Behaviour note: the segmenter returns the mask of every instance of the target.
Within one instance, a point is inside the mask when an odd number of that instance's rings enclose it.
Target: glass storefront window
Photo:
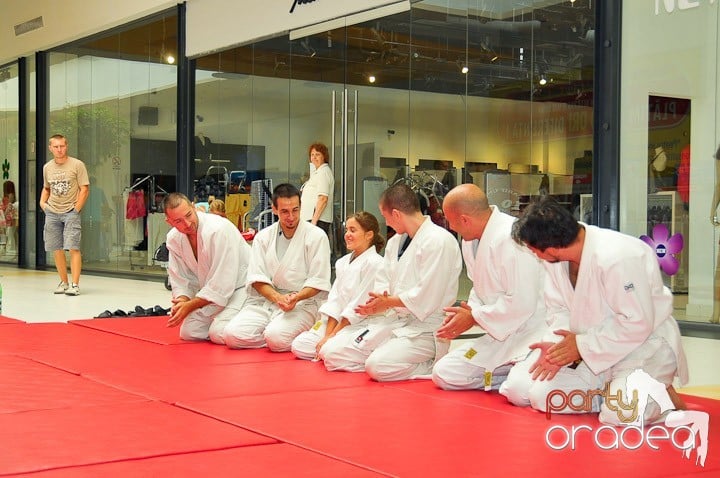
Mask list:
[[[81,247],[84,269],[164,274],[164,270],[152,260],[154,249],[163,242],[168,229],[160,206],[165,193],[175,189],[176,155],[177,68],[175,62],[177,39],[177,14],[173,11],[98,37],[60,48],[49,53],[49,132],[64,134],[68,140],[70,155],[85,162],[91,182],[89,199],[82,213],[83,238]],[[141,204],[137,214],[127,215],[128,200]],[[48,263],[52,261],[52,254],[47,254]]]
[[[655,9],[648,9],[636,2],[623,2],[621,105],[620,227],[623,232],[643,238],[655,249],[665,283],[674,293],[674,317],[679,320],[718,323],[720,295],[717,255],[719,231],[714,220],[717,210],[717,161],[715,157],[720,139],[717,111],[720,39],[717,34],[720,18],[717,2],[678,2],[671,0],[655,2]]]
[[[411,172],[439,186],[441,192],[463,181],[473,181],[495,193],[495,203],[515,212],[535,194],[555,194],[581,215],[590,217],[593,125],[592,120],[592,82],[594,67],[594,12],[591,1],[553,2],[541,8],[532,8],[519,1],[487,8],[486,2],[429,0],[412,3],[412,10],[341,27],[332,21],[326,31],[319,24],[313,33],[278,37],[197,59],[196,93],[196,180],[202,181],[209,167],[240,167],[242,163],[227,157],[208,159],[199,145],[200,134],[227,145],[264,148],[266,162],[261,177],[301,184],[308,168],[307,146],[318,140],[331,147],[337,187],[336,215],[368,206],[362,191],[371,189],[370,178],[390,184]]]
[[[228,186],[217,190],[231,206],[227,215],[242,228],[269,225],[262,189],[251,189],[252,181],[290,182],[300,186],[308,176],[308,145],[321,141],[329,147],[336,188],[333,203],[335,252],[341,254],[343,215],[365,208],[379,216],[377,197],[389,185],[402,180],[417,188],[426,211],[438,224],[444,224],[441,208],[443,195],[456,184],[472,181],[488,191],[491,202],[515,214],[537,194],[554,194],[585,221],[591,217],[591,184],[593,131],[594,13],[591,0],[571,2],[544,2],[542,8],[531,8],[524,2],[506,2],[489,7],[485,1],[426,0],[412,3],[412,9],[354,23],[350,18],[273,38],[196,59],[195,179],[197,200],[205,200],[216,183],[227,179]]]
[[[12,64],[0,68],[0,155],[2,194],[0,201],[0,262],[18,263],[18,234],[21,223],[19,213],[19,90],[18,64]]]

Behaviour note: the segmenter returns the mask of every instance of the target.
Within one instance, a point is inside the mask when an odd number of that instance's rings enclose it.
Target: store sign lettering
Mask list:
[[[290,10],[289,13],[293,13],[297,5],[301,5],[305,4],[312,3],[317,0],[293,0],[293,2]]]
[[[655,14],[658,15],[660,14],[661,4],[663,7],[665,12],[670,13],[676,10],[686,10],[698,7],[703,3],[699,0],[655,0]],[[714,4],[716,0],[709,0],[709,4]]]
[[[537,112],[533,115],[532,119],[525,114],[514,112],[501,113],[498,129],[501,136],[508,142],[524,142],[534,139],[563,139],[593,135],[593,125],[592,108],[570,108],[568,109],[558,109],[542,112]]]

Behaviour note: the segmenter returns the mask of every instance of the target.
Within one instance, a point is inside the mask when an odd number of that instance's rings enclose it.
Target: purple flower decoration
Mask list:
[[[640,239],[649,245],[655,252],[658,258],[659,266],[664,273],[671,276],[676,274],[679,268],[679,263],[674,255],[680,253],[684,246],[683,234],[677,233],[670,237],[668,227],[664,224],[656,224],[653,229],[651,238],[646,235],[641,236]]]

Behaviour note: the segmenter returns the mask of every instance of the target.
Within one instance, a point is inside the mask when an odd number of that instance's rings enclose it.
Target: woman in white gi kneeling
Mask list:
[[[364,211],[360,211],[346,218],[345,240],[347,249],[351,252],[336,261],[336,279],[328,295],[328,299],[319,309],[319,319],[310,330],[303,332],[294,339],[291,349],[294,355],[300,359],[311,360],[323,357],[321,350],[327,341],[343,330],[347,332],[358,327],[358,323],[367,318],[357,314],[354,310],[357,305],[365,303],[369,297],[369,293],[377,288],[376,280],[383,274],[384,260],[378,253],[384,245],[384,239],[379,233],[379,223],[373,214]]]

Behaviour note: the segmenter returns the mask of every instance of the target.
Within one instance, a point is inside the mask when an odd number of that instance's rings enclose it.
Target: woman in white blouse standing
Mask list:
[[[308,221],[329,233],[333,219],[333,203],[334,181],[333,173],[328,164],[329,154],[327,146],[321,143],[314,143],[309,148],[309,155],[311,166],[311,171],[309,179],[302,188],[300,218],[304,221]]]

